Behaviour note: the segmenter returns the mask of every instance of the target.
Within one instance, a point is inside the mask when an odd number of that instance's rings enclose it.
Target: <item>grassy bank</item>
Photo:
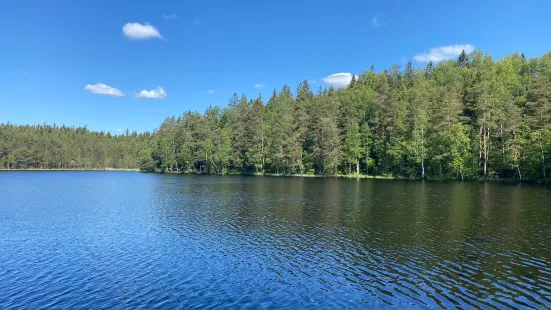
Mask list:
[[[215,174],[200,173],[193,171],[180,171],[162,172],[158,171],[154,173],[178,174],[195,175],[226,175],[249,176],[281,177],[291,177],[314,178],[332,178],[355,179],[371,179],[394,180],[400,180],[423,181],[423,179],[419,178],[386,175],[382,176],[378,175],[362,175],[364,174],[357,175],[353,174],[349,175],[344,175],[340,174],[334,175],[323,175],[301,174],[287,174],[265,173],[260,173],[262,172],[248,174],[232,173],[227,173],[223,174],[219,173]],[[472,182],[490,182],[509,183],[516,184],[520,183],[537,184],[550,184],[551,180],[525,180],[527,179],[520,180],[517,178],[481,178],[471,178],[462,180],[460,179],[434,178],[425,178],[424,181],[449,181]]]

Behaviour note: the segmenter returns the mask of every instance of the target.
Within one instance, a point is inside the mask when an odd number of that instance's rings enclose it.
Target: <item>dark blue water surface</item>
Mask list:
[[[311,308],[335,309],[352,308],[551,308],[551,190],[542,186],[477,183],[289,178],[161,175],[132,172],[2,172],[0,176],[0,309],[135,309],[201,309],[250,308],[292,309]]]

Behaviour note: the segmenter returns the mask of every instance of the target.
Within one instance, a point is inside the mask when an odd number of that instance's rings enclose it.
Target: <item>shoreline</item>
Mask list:
[[[394,176],[363,175],[320,175],[298,174],[285,174],[263,173],[241,174],[226,173],[226,174],[217,173],[213,174],[177,171],[169,172],[152,172],[141,171],[145,173],[166,174],[197,175],[237,176],[270,177],[289,177],[312,178],[325,178],[348,179],[366,179],[389,180],[416,181],[459,182],[491,182],[511,184],[541,184],[546,185],[550,183],[550,180],[532,180],[526,179],[520,180],[516,178],[485,178],[459,179],[431,178],[424,178],[426,179],[417,178]]]
[[[26,172],[24,171],[33,172],[62,171],[97,171],[128,172],[136,172],[162,174],[198,175],[199,176],[205,175],[228,176],[281,177],[308,178],[325,178],[348,179],[366,179],[389,180],[416,181],[429,181],[452,182],[495,182],[511,184],[541,184],[546,185],[550,183],[550,180],[523,180],[507,178],[496,179],[494,178],[485,178],[463,179],[465,180],[458,179],[424,178],[426,179],[395,176],[360,175],[321,175],[299,174],[286,174],[264,173],[240,174],[229,173],[225,174],[212,174],[189,172],[176,171],[170,172],[163,172],[143,171],[137,168],[131,168],[127,169],[123,168],[96,168],[90,169],[76,168],[72,169],[66,168],[47,169],[41,168],[15,169],[10,169],[0,168],[0,172]]]
[[[129,171],[140,172],[140,169],[133,169],[113,168],[94,168],[90,169],[78,168],[59,168],[51,169],[39,168],[17,169],[9,169],[1,168],[0,172],[4,171],[8,172],[9,171],[19,172],[24,171]]]
[[[416,181],[422,181],[455,182],[495,182],[515,184],[527,183],[536,184],[545,184],[549,181],[539,180],[523,180],[507,178],[495,179],[497,178],[487,178],[461,179],[430,178],[424,178],[426,179],[408,177],[394,176],[361,175],[315,175],[295,174],[291,175],[279,174],[260,174],[252,176],[283,177],[295,177],[318,178],[330,178],[353,179],[366,179],[389,180]]]

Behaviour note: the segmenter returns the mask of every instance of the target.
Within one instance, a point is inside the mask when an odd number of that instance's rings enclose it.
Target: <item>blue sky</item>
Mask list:
[[[454,57],[459,47],[482,49],[497,58],[515,52],[523,52],[529,57],[538,57],[551,50],[551,1],[445,1],[305,0],[253,1],[245,0],[161,1],[113,1],[7,0],[0,3],[0,37],[3,43],[0,53],[0,122],[19,124],[51,123],[73,125],[87,125],[90,129],[116,132],[121,129],[144,131],[156,129],[166,116],[178,115],[187,110],[203,111],[209,105],[225,106],[233,92],[256,96],[261,92],[266,99],[274,89],[288,83],[293,90],[303,78],[311,81],[315,89],[327,82],[342,84],[350,75],[330,75],[338,73],[360,74],[374,64],[377,70],[412,60],[416,66],[424,66],[426,60]]]

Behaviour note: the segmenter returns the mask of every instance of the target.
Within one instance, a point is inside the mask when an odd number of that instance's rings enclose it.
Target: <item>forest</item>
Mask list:
[[[89,131],[86,127],[71,127],[51,125],[19,126],[8,124],[0,124],[0,169],[103,169],[107,168],[122,169],[139,168],[139,153],[151,138],[151,133],[139,134],[135,132],[129,133],[128,129],[123,135],[111,135],[110,133]]]
[[[497,60],[480,51],[469,54],[463,53],[456,59],[415,69],[410,61],[404,68],[397,66],[378,72],[374,67],[360,75],[354,76],[346,88],[321,87],[314,91],[306,80],[300,83],[294,93],[288,85],[266,97],[249,98],[234,94],[226,107],[208,107],[204,113],[188,111],[179,116],[167,117],[154,133],[112,135],[101,132],[92,132],[84,128],[0,125],[0,168],[139,168],[144,171],[197,173],[206,174],[356,175],[433,179],[457,179],[502,178],[524,180],[546,180],[551,172],[547,162],[551,152],[551,52],[539,58],[528,59],[522,54],[514,54]]]

